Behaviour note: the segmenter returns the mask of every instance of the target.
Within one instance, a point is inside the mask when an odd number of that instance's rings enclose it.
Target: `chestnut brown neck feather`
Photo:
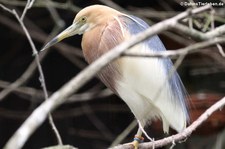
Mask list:
[[[111,49],[120,44],[123,40],[123,36],[121,31],[121,27],[117,20],[113,19],[110,23],[102,24],[99,25],[88,31],[84,33],[82,41],[82,45],[83,53],[85,58],[88,63],[91,63],[107,52]],[[111,63],[98,73],[98,75],[102,82],[113,91],[116,93],[115,84],[115,80],[119,80],[120,76],[120,69],[117,61]],[[94,38],[88,38],[94,36],[90,36],[95,34]]]

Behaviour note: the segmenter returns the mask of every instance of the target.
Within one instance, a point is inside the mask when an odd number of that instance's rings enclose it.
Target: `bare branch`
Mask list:
[[[216,45],[218,49],[220,54],[224,57],[225,57],[225,52],[223,50],[222,46],[220,44],[216,44]]]
[[[33,41],[28,31],[23,22],[23,19],[27,11],[27,10],[31,8],[34,2],[34,0],[28,0],[27,3],[26,8],[25,6],[24,11],[21,17],[21,19],[18,14],[14,9],[10,11],[7,12],[9,12],[15,16],[23,30],[30,44],[33,51],[33,55],[35,56],[35,60],[37,65],[40,76],[39,81],[40,79],[41,86],[42,86],[46,101],[48,98],[48,94],[47,89],[43,72],[40,62],[40,58],[38,54],[36,53],[38,53]],[[53,121],[53,119],[49,111],[48,115],[49,123],[51,124],[53,131],[56,136],[57,140],[60,146],[61,144],[62,146],[62,140],[56,127]]]
[[[82,107],[81,107],[84,112],[88,118],[92,123],[101,133],[104,138],[106,138],[106,140],[110,140],[109,141],[113,139],[114,137],[112,133],[108,127],[101,121],[93,111],[91,107],[87,104],[83,104]]]
[[[127,51],[128,52],[124,52],[123,56],[138,57],[159,57],[164,58],[168,57],[175,58],[179,56],[180,55],[186,55],[187,53],[202,52],[203,48],[209,47],[210,46],[217,45],[219,43],[225,43],[225,39],[223,38],[215,38],[213,39],[201,42],[188,46],[187,47],[175,50],[169,50],[161,52],[162,51],[155,53],[149,53],[143,54],[131,52]]]
[[[22,14],[20,18],[22,22],[28,10],[31,9],[32,6],[35,1],[36,0],[27,0],[27,2]]]
[[[110,147],[112,147],[119,144],[123,141],[125,137],[127,137],[128,134],[137,126],[137,122],[135,118],[129,125],[128,127],[127,125],[127,127],[122,133],[118,135],[116,139],[111,143]]]
[[[169,29],[180,20],[190,15],[190,14],[199,13],[206,10],[210,9],[210,6],[206,6],[198,8],[188,11],[184,12],[170,19],[168,19],[152,26],[151,28],[131,38],[130,40],[123,43],[114,48],[103,56],[101,57],[81,72],[69,82],[56,92],[47,100],[37,108],[15,133],[7,143],[3,149],[16,149],[21,148],[32,133],[36,130],[39,125],[41,125],[46,118],[49,112],[53,110],[61,104],[66,101],[67,97],[77,90],[88,81],[99,71],[109,63],[119,57],[125,50],[130,48],[136,44],[158,33]]]
[[[103,98],[113,95],[113,92],[109,89],[107,87],[107,89],[92,91],[88,91],[83,93],[75,94],[71,95],[67,100],[66,103],[71,103],[75,102],[86,101]],[[32,102],[43,102],[44,96],[44,94],[42,90],[39,90],[34,88],[23,86],[24,87],[19,87],[15,88],[14,93],[18,94],[19,95],[25,95],[29,97],[24,99],[29,101]],[[0,88],[7,88],[11,83],[4,81],[0,80]],[[49,95],[53,94],[51,93],[53,92],[48,92]]]
[[[95,104],[91,106],[92,108],[92,112],[99,113],[103,113],[107,112],[114,113],[128,113],[129,111],[129,109],[124,105],[105,104],[100,103],[102,104]],[[59,120],[70,118],[71,119],[73,118],[82,116],[86,114],[90,114],[90,111],[84,111],[86,112],[85,114],[81,107],[78,107],[76,108],[65,110],[55,111],[54,114],[53,118]],[[31,111],[15,111],[8,109],[4,108],[0,108],[0,116],[6,118],[15,119],[24,120],[29,116],[30,112]],[[103,139],[106,140],[106,138]],[[108,108],[109,107],[111,108]],[[66,113],[68,114],[65,114]]]
[[[54,146],[42,148],[40,149],[79,149],[74,147],[73,146],[67,145],[56,145],[58,146]]]
[[[72,4],[70,0],[66,0],[68,1],[64,3],[53,1],[51,2],[51,6],[55,8],[62,9],[71,10],[69,11],[77,12],[82,9],[80,9],[80,8]],[[27,3],[25,1],[15,0],[9,0],[11,1],[5,0],[0,0],[0,2],[5,4],[15,6],[20,6],[22,7],[26,6]],[[37,1],[33,4],[33,7],[46,7],[46,1],[39,0]]]
[[[3,5],[1,4],[0,3],[0,7],[4,10],[10,13],[12,13],[12,10],[11,10]]]
[[[192,132],[196,130],[203,122],[207,120],[209,116],[213,114],[213,113],[221,108],[225,105],[225,97],[224,97],[218,101],[209,108],[195,121],[188,127],[182,132],[175,135],[170,136],[166,138],[152,142],[143,143],[139,145],[139,149],[148,149],[153,147],[154,146],[156,148],[161,147],[174,142],[175,141],[180,141],[184,140],[189,136],[190,136]],[[131,147],[131,145],[129,144],[125,144],[112,148],[115,149],[130,149]]]
[[[13,83],[8,86],[3,90],[0,93],[0,101],[2,100],[10,93],[18,87],[26,83],[31,77],[34,73],[37,67],[35,59],[28,67],[20,77]],[[82,68],[86,65],[79,60],[74,58],[76,56],[81,57],[82,55],[79,49],[78,49],[62,43],[59,44],[55,46],[63,56],[67,57],[70,61],[79,67]],[[24,33],[23,32],[19,26],[13,21],[12,21],[5,17],[0,15],[0,22],[7,25],[7,26],[16,31],[20,33]],[[44,43],[48,37],[45,33],[40,30],[39,31],[31,30],[30,29],[31,34],[30,34],[32,38]],[[41,53],[39,60],[42,61],[46,55],[48,53],[44,53],[44,51],[42,55]],[[10,9],[9,11],[11,11]]]

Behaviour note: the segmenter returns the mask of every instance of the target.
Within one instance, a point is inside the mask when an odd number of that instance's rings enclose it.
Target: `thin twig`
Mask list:
[[[111,143],[110,147],[112,147],[121,143],[127,136],[137,125],[137,121],[135,118],[123,131],[123,132],[119,134],[115,140]]]
[[[114,136],[110,130],[97,116],[92,109],[88,104],[83,104],[82,107],[81,107],[85,114],[95,127],[99,130],[102,135],[106,140],[111,141],[114,137]]]
[[[36,0],[27,0],[27,2],[22,14],[20,18],[21,21],[23,21],[26,14],[29,9],[31,9],[31,8],[33,5],[35,1]]]
[[[6,7],[2,4],[0,4],[0,7],[4,10],[10,13],[12,13],[12,10]]]
[[[14,9],[10,11],[9,12],[15,16],[23,30],[31,46],[33,53],[34,57],[35,55],[35,60],[37,65],[40,76],[39,80],[40,80],[43,90],[45,97],[46,101],[48,98],[48,94],[47,89],[43,72],[40,62],[40,58],[38,54],[37,50],[33,42],[29,33],[23,22],[23,19],[25,15],[27,10],[31,8],[34,1],[34,0],[32,1],[28,0],[26,7],[28,8],[24,8],[24,10],[23,14],[20,19],[18,14]],[[57,140],[60,146],[61,144],[62,146],[62,140],[56,127],[54,123],[50,111],[48,114],[49,121],[52,127],[53,131],[56,136]],[[3,4],[2,6],[4,7]]]
[[[124,55],[122,56],[137,57],[153,57],[168,58],[166,57],[176,58],[180,55],[184,55],[185,53],[189,53],[202,52],[203,49],[207,47],[218,44],[219,43],[225,43],[225,39],[222,37],[220,38],[216,38],[209,40],[193,44],[193,45],[188,46],[184,48],[182,48],[175,50],[170,50],[154,53],[146,53],[144,54],[140,53],[136,53],[130,52],[128,51],[121,55]]]
[[[75,94],[71,96],[67,99],[66,103],[70,104],[71,103],[77,102],[86,101],[97,99],[105,98],[110,96],[114,94],[113,93],[110,89],[107,88],[102,90],[88,91],[83,93]],[[44,95],[42,90],[39,90],[34,88],[23,86],[24,87],[19,87],[15,88],[14,92],[18,94],[19,95],[25,95],[29,97],[27,98],[23,98],[31,102],[43,102]],[[0,88],[7,88],[11,83],[1,80],[0,81]],[[51,93],[53,92],[48,92],[49,95],[53,94]],[[29,98],[32,97],[34,98]]]
[[[34,60],[17,80],[0,92],[0,101],[2,100],[14,90],[20,86],[24,84],[29,81],[29,80],[34,73],[37,67],[35,60]],[[57,45],[56,46],[56,47],[62,55],[69,59],[72,63],[76,65],[80,68],[82,68],[86,65],[79,60],[74,58],[76,56],[81,57],[82,55],[80,51],[80,50],[77,49],[68,45],[61,43]],[[8,19],[0,15],[0,22],[4,23],[5,24],[12,29],[20,33],[24,33],[23,32],[15,22]],[[31,34],[30,34],[32,38],[44,43],[47,40],[48,36],[43,32],[39,30],[38,32],[33,30],[31,30]],[[44,52],[40,56],[40,61],[42,61],[45,57],[47,53]],[[8,9],[10,11],[12,10],[10,10]],[[45,51],[47,52],[47,50]],[[7,9],[6,7],[5,8]]]
[[[42,88],[43,88],[43,90],[45,97],[46,101],[48,98],[48,94],[46,85],[44,76],[42,68],[40,62],[40,58],[38,54],[36,53],[38,53],[34,44],[22,20],[21,20],[15,10],[14,12],[13,10],[14,14],[22,27],[26,35],[31,46],[33,51],[33,55],[35,56],[35,60],[37,65],[40,76],[39,80],[40,80]],[[52,117],[50,112],[49,111],[48,117],[50,124],[52,127],[54,134],[55,134],[59,145],[63,145],[61,137],[55,125]],[[30,6],[29,4],[28,6]]]
[[[51,0],[47,0],[47,3],[46,4],[47,8],[49,11],[51,15],[51,16],[55,23],[59,28],[63,28],[65,26],[65,22],[62,20],[55,7],[52,6],[52,2],[53,3]]]
[[[224,57],[225,57],[225,52],[223,50],[222,46],[220,44],[216,44],[217,47],[220,54]]]
[[[73,4],[72,4],[70,0],[66,0],[68,1],[64,3],[60,2],[53,1],[51,2],[51,6],[55,8],[69,10],[73,12],[77,12],[81,10],[81,9]],[[17,6],[23,7],[26,6],[27,2],[18,0],[19,1],[13,0],[0,0],[0,2],[8,5]],[[36,1],[33,5],[33,7],[46,7],[46,1],[40,0]]]

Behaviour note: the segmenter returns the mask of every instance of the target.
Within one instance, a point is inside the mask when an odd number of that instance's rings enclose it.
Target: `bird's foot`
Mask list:
[[[144,140],[145,139],[141,136],[135,135],[133,142],[130,143],[134,146],[134,149],[138,149],[139,144],[143,142]]]

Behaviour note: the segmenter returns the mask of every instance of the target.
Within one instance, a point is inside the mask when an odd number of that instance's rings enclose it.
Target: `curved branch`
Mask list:
[[[225,104],[225,97],[224,97],[218,101],[209,108],[196,120],[188,127],[182,132],[175,135],[169,136],[171,137],[164,138],[160,140],[155,141],[153,142],[143,143],[139,145],[139,149],[148,149],[153,147],[154,146],[156,148],[164,146],[168,144],[173,143],[179,141],[185,140],[188,136],[190,136],[192,132],[196,130],[203,122],[207,120],[209,116],[210,116],[216,111],[223,107]],[[123,145],[117,146],[111,149],[130,149],[131,147],[131,145],[129,144],[125,144]]]
[[[99,71],[109,63],[119,57],[123,52],[132,47],[138,43],[158,33],[169,29],[180,20],[192,14],[199,13],[203,11],[209,10],[211,8],[210,5],[198,8],[188,11],[182,13],[170,19],[168,19],[152,26],[152,27],[141,33],[133,37],[128,41],[124,42],[111,50],[105,54],[97,60],[82,71],[75,77],[56,92],[46,101],[39,106],[29,117],[15,133],[10,139],[5,146],[4,149],[17,149],[21,148],[30,136],[44,121],[48,117],[48,113],[52,111],[64,102],[66,101],[67,97],[77,90],[94,76]]]

